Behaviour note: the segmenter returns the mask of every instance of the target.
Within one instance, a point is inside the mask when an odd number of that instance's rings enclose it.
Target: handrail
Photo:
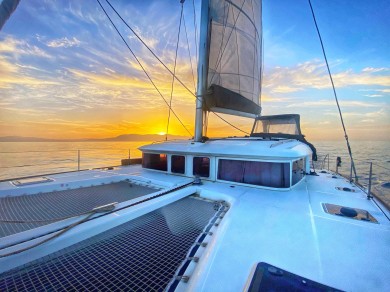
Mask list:
[[[121,165],[121,159],[130,160],[131,154],[135,149],[125,148],[87,148],[56,150],[7,151],[0,151],[0,155],[4,154],[8,156],[19,157],[19,154],[25,154],[19,159],[27,159],[26,163],[22,163],[25,161],[18,161],[19,163],[15,165],[10,164],[0,166],[0,169],[3,174],[0,177],[0,182],[18,179],[35,177],[41,175],[59,174],[59,173],[79,171],[85,170],[89,168],[96,168],[97,165],[99,168],[114,167]],[[49,158],[45,162],[41,159],[39,153],[57,153],[58,155],[49,154],[54,160],[58,161],[60,156],[61,162],[57,164]],[[17,169],[25,168],[28,170],[21,172],[16,170]],[[135,158],[141,157],[137,153],[134,157]],[[84,159],[88,160],[88,163],[81,161]],[[35,155],[28,155],[31,153],[35,153]],[[111,153],[107,151],[111,149]],[[15,175],[17,173],[20,175]]]
[[[44,150],[34,151],[36,150],[30,151],[0,151],[0,154],[5,154],[24,153],[47,153],[70,152],[74,152],[75,150],[76,149],[71,149],[65,150]],[[128,148],[79,148],[78,150],[86,151],[107,150],[131,150]]]
[[[364,180],[363,177],[359,176],[362,180],[352,180],[352,171],[351,173],[352,166],[349,167],[349,172],[348,176],[344,171],[345,174],[339,173],[339,168],[336,162],[336,170],[331,170],[347,179],[352,183],[352,182],[367,194],[367,199],[375,198],[380,202],[390,211],[390,203],[386,202],[381,196],[383,197],[382,190],[377,188],[382,184],[380,184],[381,180],[377,177],[381,176],[383,179],[383,171],[379,173],[375,170],[379,168],[384,169],[382,170],[390,171],[390,168],[383,166],[372,161],[363,160],[355,159],[355,166],[361,169],[364,164],[369,164],[369,168],[368,175]],[[330,155],[326,154],[320,161],[319,159],[319,165],[321,169],[325,169],[326,160],[328,160],[328,171],[330,170],[329,165],[329,160]],[[373,183],[375,178],[374,173],[376,176],[376,181],[378,184]],[[385,172],[385,178],[388,179],[387,172]],[[372,191],[373,187],[375,187],[376,191]],[[356,162],[360,162],[357,165]],[[384,181],[390,181],[389,179]]]

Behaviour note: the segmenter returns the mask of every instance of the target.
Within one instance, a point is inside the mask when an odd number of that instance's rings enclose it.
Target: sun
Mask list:
[[[165,135],[167,133],[165,132],[159,132],[158,135]]]

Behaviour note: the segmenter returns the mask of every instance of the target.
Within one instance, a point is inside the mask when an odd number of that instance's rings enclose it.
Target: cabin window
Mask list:
[[[205,177],[209,177],[210,173],[210,159],[207,157],[194,157],[193,160],[193,175],[196,176]]]
[[[173,155],[172,154],[171,163],[171,172],[174,173],[184,174],[185,172],[185,156]]]
[[[298,160],[297,160],[292,163],[292,185],[294,185],[300,181],[305,175],[306,174],[305,169],[305,159],[303,158]]]
[[[143,153],[142,166],[143,168],[154,169],[154,170],[167,171],[167,155],[165,154],[159,154]]]
[[[290,167],[289,163],[271,162],[248,161],[220,159],[218,165],[218,179],[240,183],[262,186],[277,188],[286,188],[290,187]]]

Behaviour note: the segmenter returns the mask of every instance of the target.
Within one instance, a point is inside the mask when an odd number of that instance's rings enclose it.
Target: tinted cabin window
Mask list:
[[[185,156],[173,155],[171,159],[171,172],[174,173],[184,174],[185,172]]]
[[[193,160],[193,175],[203,177],[209,177],[210,171],[210,159],[207,157],[194,157]]]
[[[292,185],[294,185],[302,179],[305,175],[305,161],[304,159],[300,159],[295,161],[292,163]]]
[[[143,168],[147,168],[152,169],[163,171],[167,171],[167,155],[165,154],[157,154],[143,153],[143,155],[142,164]]]
[[[289,163],[263,162],[219,159],[218,167],[218,179],[223,180],[247,184],[277,188],[286,188],[290,187],[290,168]]]

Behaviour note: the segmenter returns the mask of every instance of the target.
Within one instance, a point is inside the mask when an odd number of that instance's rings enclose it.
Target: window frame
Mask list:
[[[292,175],[292,161],[290,160],[274,160],[254,159],[242,158],[220,157],[216,157],[216,162],[215,173],[216,171],[215,181],[238,185],[242,186],[258,188],[265,189],[274,190],[287,191],[291,189],[292,187],[291,183]],[[259,162],[280,163],[287,163],[289,166],[289,176],[290,182],[288,186],[284,188],[278,188],[253,184],[243,183],[226,180],[218,179],[219,160],[236,160],[240,161]]]
[[[304,179],[306,175],[307,161],[306,157],[300,157],[300,158],[292,160],[290,169],[291,175],[290,181],[291,187],[294,187],[300,183]],[[292,178],[293,180],[293,166],[296,161],[298,161],[301,160],[303,161],[303,168],[302,166],[303,173],[302,177],[294,184]]]
[[[192,176],[194,177],[198,177],[205,179],[211,179],[212,177],[212,160],[210,156],[206,156],[194,155],[192,157]],[[201,176],[197,174],[194,173],[194,167],[195,163],[194,162],[195,158],[207,158],[209,162],[209,167],[208,176]]]
[[[176,175],[186,175],[187,161],[187,157],[186,155],[178,154],[173,154],[169,155],[170,159],[169,158],[170,163],[169,172]],[[172,161],[174,156],[184,157],[184,163],[183,172],[174,172],[172,168],[173,168],[173,161]]]
[[[142,170],[143,169],[151,170],[153,171],[157,171],[163,173],[168,173],[169,171],[169,154],[167,153],[162,153],[146,152],[142,152],[142,159],[143,161],[145,153],[147,155],[165,155],[166,157],[166,170],[162,170],[154,168],[144,167],[144,164],[142,160]]]

